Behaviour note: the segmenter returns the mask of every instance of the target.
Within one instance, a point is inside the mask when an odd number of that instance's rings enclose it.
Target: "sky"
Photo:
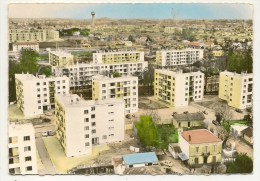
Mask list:
[[[96,4],[92,3],[78,4],[61,4],[48,3],[44,4],[9,4],[9,18],[58,18],[81,19],[90,19],[92,10],[96,13],[96,18],[126,19],[196,19],[253,19],[253,6],[249,4],[235,3],[219,3],[217,4],[209,3],[142,3],[131,4],[131,3],[102,3]]]

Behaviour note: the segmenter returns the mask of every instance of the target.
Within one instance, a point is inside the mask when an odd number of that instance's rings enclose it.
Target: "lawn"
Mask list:
[[[233,120],[229,121],[230,125],[247,125],[248,124],[246,120]]]
[[[79,165],[86,164],[90,163],[92,160],[96,158],[100,151],[108,150],[110,148],[106,145],[99,145],[95,147],[93,147],[92,151],[92,155],[86,155],[75,157],[66,157],[65,153],[57,138],[54,136],[50,136],[52,137],[47,137],[43,138],[44,143],[48,152],[50,156],[50,158],[56,170],[59,174],[66,174],[68,170],[69,170]]]

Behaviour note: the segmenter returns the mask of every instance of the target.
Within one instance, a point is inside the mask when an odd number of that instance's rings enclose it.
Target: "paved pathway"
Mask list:
[[[39,171],[39,174],[57,174],[57,173],[52,163],[46,148],[42,138],[40,134],[38,134],[36,138],[36,146],[41,160],[43,165],[44,169]]]

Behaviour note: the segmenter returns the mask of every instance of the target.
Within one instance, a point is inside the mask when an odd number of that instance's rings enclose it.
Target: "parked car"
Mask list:
[[[55,131],[54,131],[48,130],[50,131],[43,131],[42,133],[42,137],[52,136],[56,134]]]
[[[243,111],[239,109],[234,110],[239,113],[243,113]]]

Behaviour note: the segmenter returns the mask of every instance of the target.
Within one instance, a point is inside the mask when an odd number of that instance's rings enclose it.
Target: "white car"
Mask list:
[[[48,135],[48,131],[44,131],[43,133],[42,131],[42,137],[47,137]]]

